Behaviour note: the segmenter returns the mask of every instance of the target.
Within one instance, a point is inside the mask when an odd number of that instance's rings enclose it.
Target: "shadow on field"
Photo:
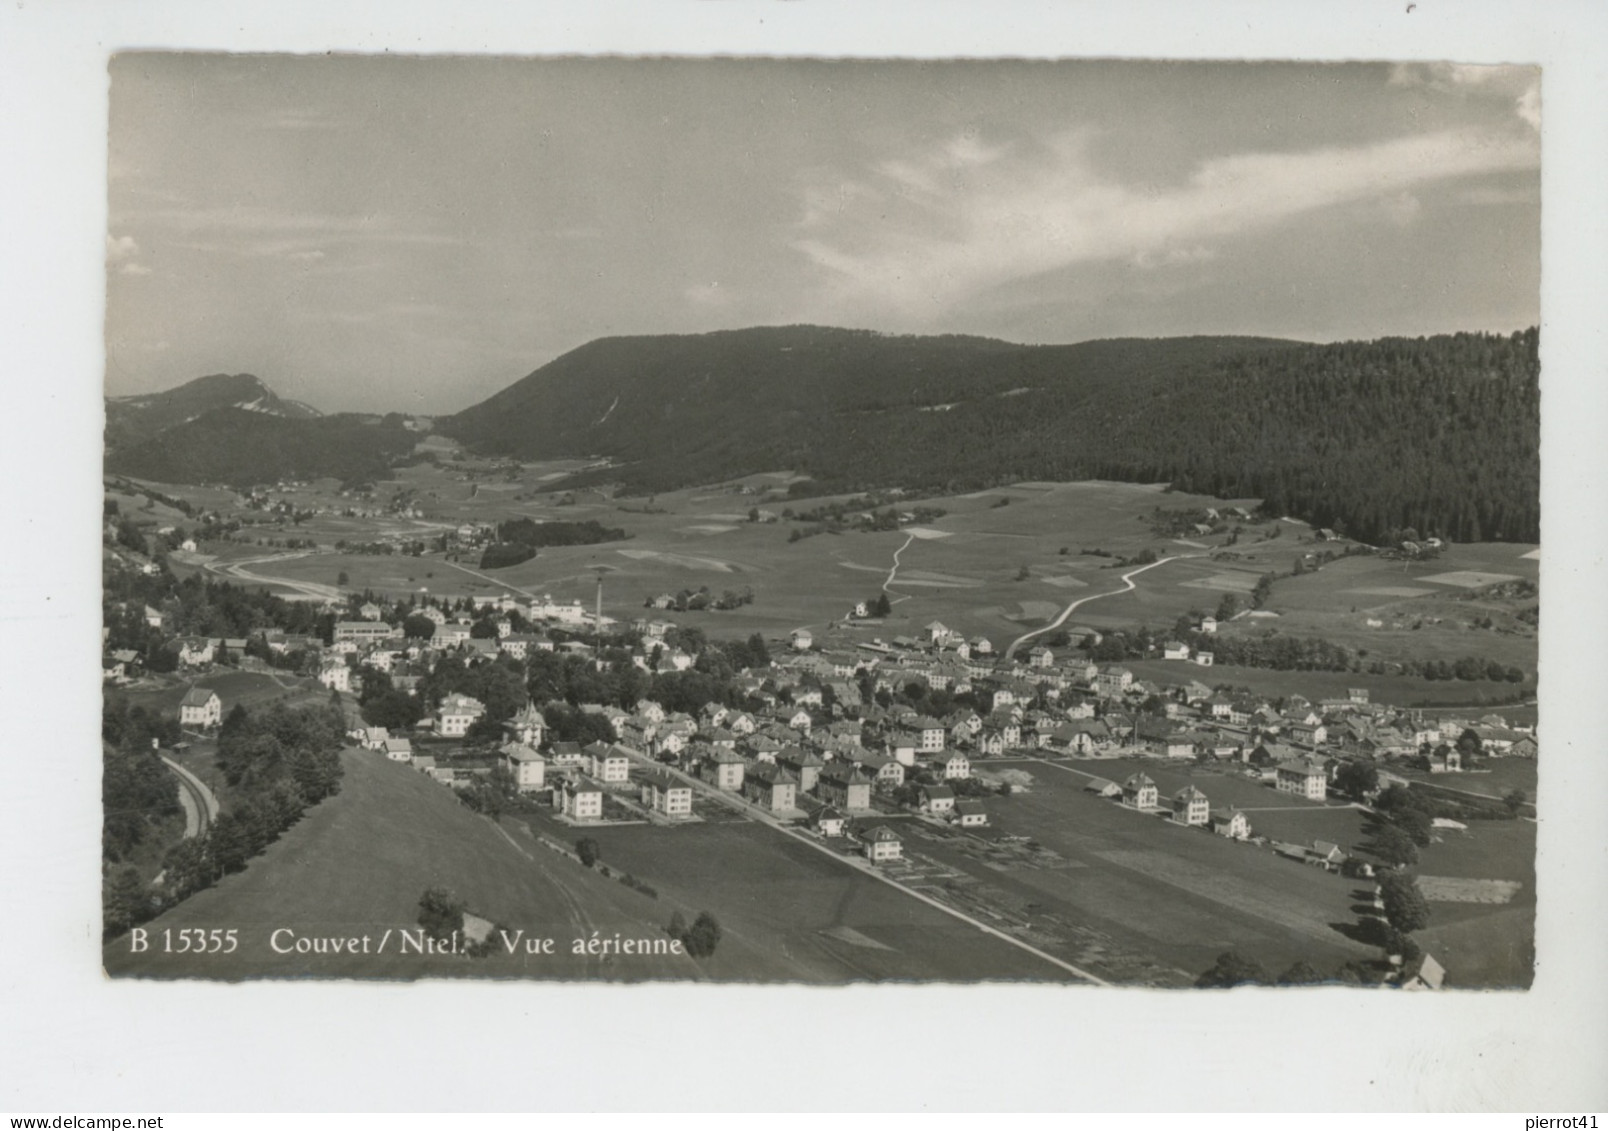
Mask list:
[[[1332,922],[1328,924],[1331,928],[1353,941],[1372,946],[1383,946],[1388,936],[1388,927],[1384,920],[1375,916],[1371,906],[1366,909],[1368,913],[1354,922]]]

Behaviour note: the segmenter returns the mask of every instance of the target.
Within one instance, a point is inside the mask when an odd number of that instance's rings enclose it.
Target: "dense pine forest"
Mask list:
[[[1111,478],[1169,481],[1182,490],[1222,496],[1260,496],[1272,512],[1292,514],[1367,541],[1380,541],[1390,530],[1411,528],[1459,541],[1539,541],[1539,334],[1533,329],[1509,336],[1473,334],[1314,346],[1231,359],[1184,385],[1151,387],[1110,417],[1106,460],[1094,473]]]
[[[1314,345],[1246,338],[1119,340],[1068,346],[1023,346],[973,337],[914,338],[804,326],[673,337],[608,339],[586,345],[437,427],[478,449],[524,457],[609,455],[617,465],[590,475],[644,493],[788,468],[814,477],[820,495],[896,486],[927,492],[965,491],[1021,480],[1099,478],[1170,483],[1181,489],[1232,497],[1265,497],[1271,508],[1372,541],[1405,527],[1461,541],[1539,539],[1539,368],[1537,331]]]

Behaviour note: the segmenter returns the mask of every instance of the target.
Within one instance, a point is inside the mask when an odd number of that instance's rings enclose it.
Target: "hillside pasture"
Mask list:
[[[721,980],[793,981],[924,980],[970,981],[998,979],[1071,980],[1069,973],[962,922],[770,828],[743,820],[674,827],[630,826],[596,832],[602,860],[652,884],[666,909],[679,907],[689,920],[700,910],[712,911],[725,933],[719,951],[703,965],[709,976]]]
[[[262,977],[389,978],[455,977],[588,978],[614,980],[657,978],[693,979],[705,976],[696,960],[668,955],[584,957],[571,954],[572,941],[596,931],[605,937],[661,938],[668,913],[661,904],[470,812],[446,789],[415,770],[367,752],[348,750],[341,756],[346,772],[340,793],[319,805],[239,874],[229,875],[146,925],[156,944],[143,954],[132,953],[128,939],[115,940],[103,950],[103,964],[111,976],[237,980]],[[531,936],[552,937],[560,944],[554,956],[495,953],[482,961],[454,955],[401,954],[398,931],[415,928],[420,895],[432,885],[451,889],[476,913]],[[198,955],[162,953],[164,930],[237,926],[241,945],[233,954]],[[306,955],[275,953],[271,934],[282,927],[304,937],[370,938],[370,954]],[[375,953],[389,929],[385,953]]]

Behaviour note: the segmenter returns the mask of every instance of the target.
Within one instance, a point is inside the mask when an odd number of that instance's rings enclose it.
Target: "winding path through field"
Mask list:
[[[1028,632],[1012,641],[1003,654],[1005,659],[1010,659],[1021,645],[1031,639],[1060,627],[1077,608],[1092,601],[1129,592],[1138,587],[1132,579],[1139,574],[1174,560],[1204,556],[1200,554],[1182,554],[1163,558],[1128,572],[1120,577],[1125,586],[1120,589],[1083,597],[1070,602],[1055,620],[1037,629]]]
[[[896,577],[900,564],[900,555],[917,539],[914,533],[908,535],[905,543],[893,553],[893,563],[887,578],[882,586],[883,591],[893,596],[894,591],[890,588]],[[897,595],[897,600],[889,603],[894,603],[908,599],[908,595]]]

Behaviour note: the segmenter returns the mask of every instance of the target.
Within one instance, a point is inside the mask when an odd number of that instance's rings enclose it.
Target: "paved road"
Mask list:
[[[1203,554],[1181,554],[1160,559],[1122,575],[1123,588],[1103,593],[1083,597],[1071,602],[1055,620],[1044,626],[1026,633],[1011,642],[1003,654],[1008,661],[1020,645],[1035,637],[1059,628],[1076,608],[1092,601],[1132,591],[1138,586],[1132,579],[1139,574],[1174,560],[1201,557]]]
[[[622,747],[640,764],[669,772],[684,781],[696,791],[739,810],[771,828],[841,863],[892,887],[985,933],[1000,939],[1090,983],[1103,986],[1112,984],[1095,975],[968,915],[945,903],[898,882],[869,862],[845,855],[783,823],[768,811],[738,796],[719,790],[700,779],[665,764],[652,761],[638,752]]]
[[[207,561],[203,567],[210,572],[244,581],[283,586],[306,598],[328,601],[339,601],[345,599],[340,590],[335,586],[256,573],[245,567],[266,564],[309,556],[310,550],[237,560],[232,562]]]

